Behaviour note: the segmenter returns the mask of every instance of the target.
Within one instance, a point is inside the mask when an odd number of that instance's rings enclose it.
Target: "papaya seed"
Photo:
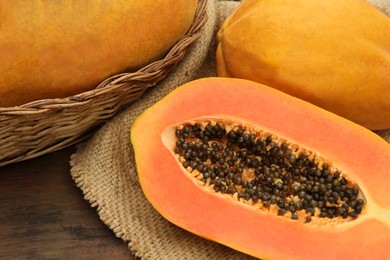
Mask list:
[[[193,175],[206,185],[212,186],[214,192],[231,195],[236,194],[239,201],[258,206],[263,210],[274,210],[277,215],[287,217],[293,220],[300,220],[305,223],[312,223],[313,219],[334,219],[348,221],[358,217],[364,208],[364,200],[359,187],[346,178],[339,169],[313,152],[302,148],[285,140],[280,140],[277,136],[236,124],[228,125],[212,122],[198,122],[179,126],[175,131],[176,141],[174,151],[179,157],[182,162],[182,166],[191,172],[195,171],[198,173]]]

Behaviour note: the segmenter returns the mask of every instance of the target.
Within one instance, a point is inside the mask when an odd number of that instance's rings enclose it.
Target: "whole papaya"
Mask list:
[[[20,105],[37,99],[65,97],[92,89],[109,76],[126,71],[134,71],[149,63],[162,57],[186,32],[192,23],[197,4],[196,0],[126,0],[112,1],[105,0],[93,1],[63,1],[26,0],[22,1],[0,1],[0,107]]]
[[[244,0],[232,15],[226,19],[217,36],[218,45],[216,57],[217,76],[234,77],[248,79],[276,88],[340,115],[373,130],[390,128],[390,18],[365,0],[309,0]]]

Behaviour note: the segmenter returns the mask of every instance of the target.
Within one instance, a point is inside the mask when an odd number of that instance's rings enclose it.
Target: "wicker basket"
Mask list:
[[[119,74],[106,79],[93,90],[72,96],[67,98],[39,100],[16,107],[0,108],[0,167],[5,165],[32,158],[70,146],[87,138],[101,125],[107,120],[111,118],[122,108],[138,99],[146,89],[161,81],[184,56],[188,47],[199,37],[199,32],[206,20],[206,8],[207,0],[199,0],[193,23],[186,34],[175,44],[164,58],[148,65],[136,72]]]

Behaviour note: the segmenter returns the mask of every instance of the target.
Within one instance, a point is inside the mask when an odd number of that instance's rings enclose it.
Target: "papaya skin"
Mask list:
[[[216,67],[218,76],[242,78],[252,80],[275,88],[310,102],[373,130],[390,128],[390,18],[364,0],[332,0],[328,1],[282,0],[273,1],[269,0],[245,0],[225,21],[217,35]]]
[[[390,238],[390,201],[388,180],[390,172],[390,145],[368,129],[304,101],[258,83],[240,79],[218,78],[206,78],[190,82],[178,88],[141,114],[131,127],[131,142],[133,146],[140,184],[146,197],[156,210],[169,221],[197,235],[220,243],[253,256],[265,259],[336,259],[381,259],[390,253],[388,245]],[[173,126],[204,117],[229,119],[248,124],[266,130],[329,158],[347,173],[359,186],[363,192],[367,201],[367,207],[357,219],[340,224],[318,225],[305,224],[282,218],[270,213],[212,192],[208,192],[193,179],[188,174],[173,155],[173,132],[167,131]]]
[[[101,82],[110,76],[127,71],[134,71],[162,57],[186,32],[191,25],[197,4],[197,0],[170,0],[110,1],[44,1],[40,0],[26,1],[1,1],[0,6],[1,19],[0,24],[0,107],[6,107],[20,105],[40,99],[53,98],[62,98],[87,91],[93,89]]]

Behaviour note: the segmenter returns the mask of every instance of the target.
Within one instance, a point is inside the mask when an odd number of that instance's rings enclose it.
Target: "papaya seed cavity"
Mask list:
[[[173,151],[180,163],[192,177],[197,179],[199,184],[210,188],[209,190],[235,198],[237,201],[251,205],[260,209],[274,212],[276,215],[305,223],[327,224],[333,222],[340,223],[356,219],[363,209],[366,203],[363,195],[357,184],[353,183],[348,177],[329,160],[320,156],[316,153],[268,132],[247,125],[225,120],[212,119],[189,122],[175,126],[175,142]]]

